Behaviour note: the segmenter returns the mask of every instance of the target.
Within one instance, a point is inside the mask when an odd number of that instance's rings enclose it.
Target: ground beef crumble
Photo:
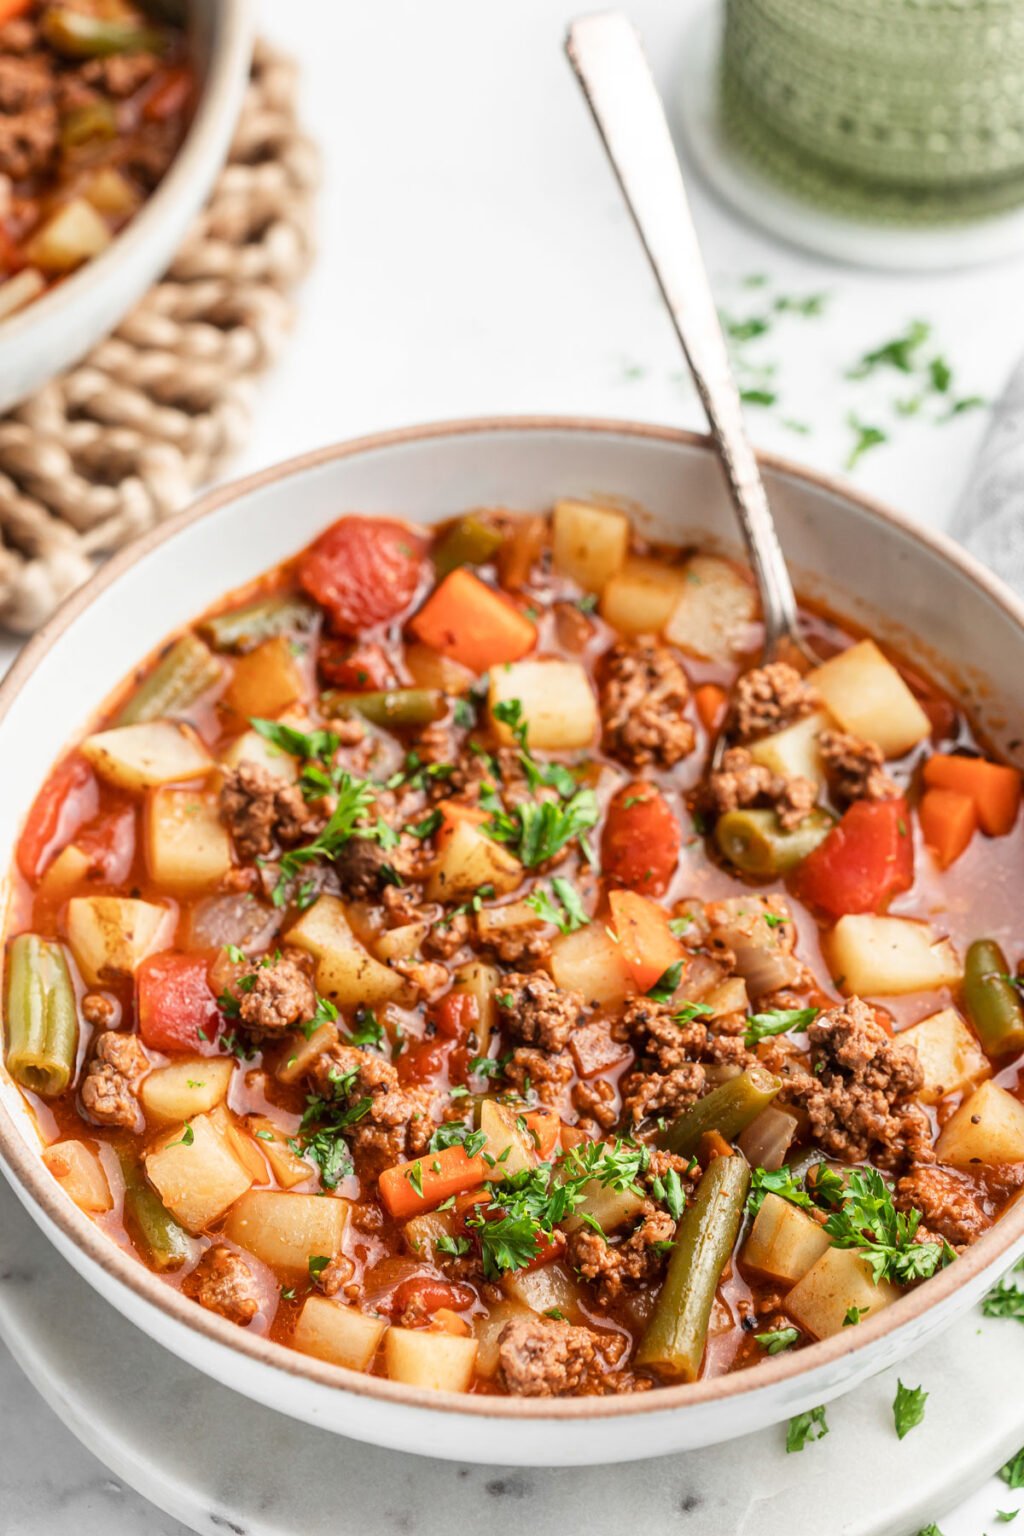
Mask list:
[[[935,1162],[928,1119],[921,1107],[907,1100],[918,1091],[924,1078],[915,1052],[892,1039],[869,1006],[856,996],[842,1005],[822,1012],[807,1028],[812,1070],[787,1076],[778,1101],[806,1111],[811,1137],[827,1155],[849,1162],[871,1161],[888,1170]]]
[[[628,1237],[617,1243],[583,1225],[569,1235],[568,1254],[573,1267],[594,1286],[600,1306],[613,1306],[628,1288],[651,1284],[659,1278],[667,1258],[667,1250],[659,1245],[672,1243],[677,1225],[668,1213],[648,1202],[643,1217]]]
[[[514,1395],[533,1397],[553,1397],[595,1393],[603,1391],[602,1378],[621,1359],[626,1347],[625,1341],[620,1335],[600,1335],[587,1328],[551,1320],[529,1317],[514,1319],[505,1325],[499,1339],[499,1378],[506,1391]]]
[[[901,791],[885,770],[883,753],[877,745],[866,741],[853,734],[835,730],[825,730],[819,736],[819,745],[830,790],[836,801],[843,805],[859,800],[879,801],[897,797]]]
[[[561,1052],[567,1044],[574,1029],[584,1018],[584,1000],[580,993],[563,991],[543,972],[526,974],[513,972],[503,977],[496,998],[499,1024],[507,1038],[550,1052]]]
[[[289,845],[312,839],[323,826],[325,819],[323,812],[306,805],[297,786],[286,783],[258,764],[246,761],[226,772],[220,795],[220,814],[230,833],[240,859],[251,862],[269,855],[277,845]]]
[[[329,1103],[342,1102],[351,1108],[369,1099],[365,1112],[345,1133],[361,1174],[371,1175],[424,1152],[434,1129],[432,1091],[426,1088],[403,1088],[395,1067],[376,1053],[336,1041],[317,1057],[308,1074],[313,1089]]]
[[[96,1037],[92,1059],[81,1085],[81,1104],[92,1120],[100,1124],[136,1130],[140,1125],[142,1117],[136,1094],[140,1083],[151,1065],[144,1049],[135,1035],[106,1031]]]
[[[733,717],[736,735],[743,742],[783,729],[818,708],[819,700],[815,691],[792,666],[782,662],[774,662],[747,672],[738,679],[734,690]]]
[[[695,746],[695,730],[683,713],[689,699],[689,684],[683,666],[670,651],[645,638],[617,643],[605,657],[601,696],[601,710],[605,749],[634,768],[652,763],[669,768],[689,754]]]
[[[991,1221],[979,1204],[967,1182],[952,1171],[935,1167],[914,1168],[898,1180],[894,1201],[898,1209],[905,1211],[917,1210],[921,1213],[923,1224],[932,1233],[958,1247],[969,1244],[991,1225]]]
[[[756,762],[746,748],[735,747],[725,750],[720,767],[710,774],[701,796],[701,806],[715,818],[735,809],[762,808],[775,810],[782,828],[790,829],[799,824],[815,806],[817,799],[817,786],[810,780],[801,776],[785,777]]]
[[[314,1017],[317,1005],[315,989],[306,968],[308,961],[298,951],[287,951],[266,963],[261,964],[251,974],[251,988],[238,990],[240,1020],[250,1031],[273,1032],[291,1028]]]
[[[207,1309],[214,1311],[241,1326],[248,1325],[259,1310],[259,1296],[252,1273],[241,1257],[223,1245],[216,1245],[206,1250],[196,1266],[182,1282],[182,1291]]]

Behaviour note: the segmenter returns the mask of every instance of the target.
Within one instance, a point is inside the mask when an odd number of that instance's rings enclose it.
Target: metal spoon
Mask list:
[[[764,626],[763,660],[769,661],[778,654],[780,641],[789,641],[816,663],[800,633],[796,600],[753,449],[747,436],[740,400],[664,110],[637,33],[625,15],[613,12],[580,18],[570,25],[565,46],[605,145],[652,266],[704,406],[759,589]]]

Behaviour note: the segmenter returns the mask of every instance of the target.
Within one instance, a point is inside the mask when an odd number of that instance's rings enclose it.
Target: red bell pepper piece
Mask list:
[[[891,897],[911,887],[914,878],[913,847],[906,801],[900,798],[878,802],[856,801],[839,822],[799,866],[794,879],[794,890],[798,898],[836,918],[848,913],[877,912]]]

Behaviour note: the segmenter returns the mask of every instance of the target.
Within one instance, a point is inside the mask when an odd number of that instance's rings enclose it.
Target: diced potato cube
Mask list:
[[[288,1143],[292,1138],[273,1121],[265,1116],[250,1114],[244,1120],[245,1130],[258,1142],[260,1151],[269,1163],[278,1182],[286,1189],[290,1189],[312,1177],[313,1171],[309,1163],[296,1153]]]
[[[83,881],[92,867],[93,861],[84,851],[72,843],[65,846],[47,868],[40,883],[40,893],[51,901],[60,902],[78,885]]]
[[[858,1308],[862,1316],[870,1317],[899,1298],[899,1289],[884,1280],[875,1285],[868,1263],[856,1250],[829,1247],[786,1296],[784,1303],[785,1311],[804,1331],[818,1339],[824,1339],[842,1331],[844,1327],[857,1326],[844,1321],[852,1308]]]
[[[628,519],[622,512],[572,500],[563,500],[555,504],[553,519],[553,563],[557,571],[575,581],[586,592],[601,593],[606,584],[622,567],[628,550],[630,528]]]
[[[429,923],[416,921],[382,931],[374,941],[374,947],[378,958],[385,962],[411,958],[417,954],[430,928]]]
[[[826,948],[837,986],[847,995],[896,995],[919,991],[931,991],[955,985],[962,977],[962,966],[949,940],[937,937],[927,923],[906,918],[868,914],[848,914],[839,920],[826,942]]]
[[[369,1315],[356,1308],[324,1296],[310,1295],[304,1304],[291,1341],[296,1348],[305,1353],[353,1370],[364,1371],[368,1369],[388,1325],[385,1319]]]
[[[495,1161],[491,1177],[498,1179],[535,1167],[537,1159],[529,1132],[522,1132],[517,1125],[518,1116],[515,1110],[492,1099],[484,1099],[480,1107],[480,1130],[488,1137],[482,1153]]]
[[[936,1153],[939,1161],[962,1167],[976,1163],[986,1165],[1024,1161],[1024,1105],[1007,1090],[988,1080],[970,1094],[945,1124],[936,1142]]]
[[[711,555],[696,555],[686,564],[683,583],[678,600],[665,626],[665,636],[669,642],[702,658],[728,662],[750,647],[750,626],[757,616],[757,601],[753,586],[727,561]]]
[[[138,207],[140,199],[139,194],[119,171],[112,166],[103,166],[91,176],[85,187],[85,195],[91,205],[102,213],[119,217],[126,217]]]
[[[420,642],[410,641],[404,646],[404,661],[416,687],[462,696],[469,692],[476,680],[476,674],[461,663]]]
[[[954,1008],[947,1008],[900,1032],[896,1044],[913,1047],[924,1074],[924,1083],[917,1096],[926,1103],[936,1103],[946,1096],[974,1086],[991,1073],[990,1064],[976,1037]]]
[[[224,1227],[225,1235],[233,1242],[276,1271],[291,1275],[309,1275],[309,1258],[324,1257],[331,1260],[340,1251],[350,1210],[349,1202],[338,1197],[269,1190],[250,1190],[231,1209]]]
[[[884,656],[873,640],[866,639],[833,657],[810,673],[807,680],[816,689],[828,709],[844,729],[878,745],[887,757],[899,757],[930,734],[931,726],[928,717],[895,667]]]
[[[176,1060],[172,1064],[152,1069],[141,1084],[140,1096],[147,1118],[156,1123],[183,1122],[198,1114],[208,1112],[225,1099],[235,1067],[234,1059],[230,1057],[197,1057]]]
[[[490,1379],[496,1375],[499,1362],[499,1344],[500,1336],[508,1322],[535,1315],[532,1310],[509,1298],[489,1305],[486,1312],[473,1318],[473,1325],[478,1347],[475,1369],[478,1376]]]
[[[84,977],[89,984],[98,984],[117,976],[133,975],[142,961],[149,955],[167,947],[173,937],[175,918],[171,908],[132,898],[98,897],[72,897],[67,910],[67,939]]]
[[[764,1198],[742,1252],[742,1260],[746,1267],[785,1285],[792,1285],[803,1277],[830,1245],[830,1240],[821,1226],[805,1213],[776,1194],[768,1192]]]
[[[685,579],[682,567],[666,566],[662,561],[649,557],[628,557],[620,571],[607,582],[601,598],[600,613],[607,623],[624,635],[653,634],[662,631],[679,599]]]
[[[586,1216],[596,1220],[603,1232],[611,1232],[637,1219],[644,1207],[644,1198],[631,1188],[617,1189],[596,1179],[590,1179],[582,1187],[583,1199],[563,1224],[567,1231],[572,1231],[584,1225]]]
[[[821,786],[825,780],[824,764],[819,745],[820,733],[835,724],[825,712],[817,711],[801,720],[752,744],[750,750],[754,760],[786,778],[801,776]]]
[[[193,790],[164,787],[150,791],[147,803],[145,846],[148,871],[155,883],[163,887],[191,894],[218,886],[232,867],[231,842],[226,828],[220,818],[217,796]]]
[[[385,1338],[385,1363],[389,1379],[413,1386],[438,1391],[465,1392],[472,1382],[478,1345],[475,1338],[461,1337],[446,1333],[397,1327],[390,1327]]]
[[[112,728],[92,735],[83,742],[81,751],[101,776],[118,787],[135,792],[171,783],[185,783],[206,777],[212,767],[212,760],[196,736],[186,727],[167,721],[153,721]]]
[[[603,1006],[619,1003],[635,988],[619,944],[611,937],[603,923],[595,922],[573,933],[555,939],[551,947],[550,965],[554,981],[564,990],[579,990],[589,1003]]]
[[[521,719],[528,727],[527,741],[531,749],[547,751],[567,751],[592,745],[599,727],[597,703],[587,672],[580,663],[547,658],[523,661],[492,669],[488,705],[492,726],[501,741],[513,743],[513,731],[496,718],[496,705],[517,701],[521,704]]]
[[[288,1038],[289,1047],[276,1066],[275,1075],[282,1082],[289,1084],[298,1082],[304,1077],[315,1060],[339,1040],[338,1030],[332,1022],[326,1022],[317,1028],[308,1040],[300,1032],[292,1033]]]
[[[235,661],[232,677],[225,696],[226,705],[242,718],[277,718],[290,706],[303,697],[305,686],[302,672],[287,635],[277,635],[263,642],[250,652]]]
[[[533,1270],[523,1269],[509,1273],[502,1281],[502,1286],[509,1297],[538,1314],[549,1313],[553,1310],[560,1312],[567,1321],[573,1322],[581,1315],[582,1299],[579,1286],[566,1264],[555,1261],[539,1266]]]
[[[206,1112],[176,1127],[160,1139],[144,1156],[145,1174],[167,1208],[179,1223],[191,1232],[200,1232],[218,1220],[250,1187],[253,1181],[252,1174],[243,1164],[223,1121]]]
[[[25,249],[25,255],[30,263],[52,273],[68,272],[105,250],[112,240],[111,229],[89,201],[77,196],[57,209],[32,237]]]
[[[433,901],[459,901],[473,896],[483,886],[492,885],[496,895],[510,893],[522,883],[524,873],[522,865],[504,846],[494,841],[469,819],[460,819],[443,828],[438,838],[439,857],[426,885],[426,899]]]
[[[254,730],[247,730],[237,737],[223,754],[223,764],[229,768],[236,768],[243,762],[252,763],[268,772],[274,777],[288,783],[296,782],[299,772],[299,764],[295,757],[285,752]]]
[[[440,1238],[450,1239],[455,1236],[457,1218],[453,1208],[425,1212],[412,1218],[403,1225],[403,1237],[406,1245],[412,1255],[431,1263],[436,1262],[436,1257],[444,1251],[437,1246]]]
[[[324,895],[319,898],[288,931],[287,942],[313,954],[317,961],[316,981],[318,991],[338,1006],[361,1004],[372,1007],[405,997],[408,989],[403,977],[372,957],[356,938],[348,922],[343,903],[336,897]]]
[[[42,1154],[43,1162],[77,1206],[88,1214],[104,1213],[112,1209],[112,1199],[108,1181],[98,1154],[81,1140],[66,1140],[50,1145]]]

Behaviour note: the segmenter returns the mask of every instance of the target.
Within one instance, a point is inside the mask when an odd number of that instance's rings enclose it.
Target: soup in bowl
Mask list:
[[[473,1426],[448,1454],[544,1461],[604,1459],[609,1425],[640,1416],[616,1454],[639,1455],[723,1437],[820,1401],[911,1347],[972,1298],[1018,1237],[1024,1113],[1017,1089],[1024,1034],[1011,901],[1020,855],[1020,773],[1006,758],[1006,697],[949,668],[887,618],[888,584],[907,558],[955,628],[989,604],[1012,629],[1016,611],[959,560],[843,494],[776,469],[773,494],[796,568],[840,567],[862,601],[809,576],[802,611],[816,666],[794,654],[762,664],[756,590],[728,547],[724,501],[703,443],[635,429],[481,424],[330,452],[212,498],[67,617],[26,687],[9,680],[6,732],[43,688],[47,667],[112,599],[131,627],[160,586],[183,586],[139,627],[139,665],[124,679],[124,650],[92,649],[94,710],[66,714],[16,840],[7,924],[5,1152],[30,1207],[72,1255],[172,1347],[265,1401],[386,1443],[438,1450],[431,1404]],[[563,1432],[589,1419],[587,1446]]]

